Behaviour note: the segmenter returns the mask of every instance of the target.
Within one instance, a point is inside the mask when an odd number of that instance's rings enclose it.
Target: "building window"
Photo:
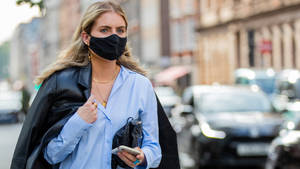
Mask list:
[[[236,62],[236,67],[239,68],[241,67],[241,53],[240,45],[241,41],[240,40],[241,36],[240,38],[240,33],[238,30],[236,33],[236,58],[237,64]]]
[[[281,44],[281,68],[285,68],[284,52],[284,40],[283,36],[285,35],[283,35],[280,42]]]
[[[292,28],[292,64],[293,68],[296,68],[297,67],[296,60],[296,47],[297,49],[296,44],[296,34],[295,29],[296,31],[295,24],[293,23],[290,24]]]
[[[248,43],[249,53],[248,58],[249,56],[249,65],[250,67],[254,67],[255,65],[255,55],[254,57],[255,51],[255,41],[254,37],[255,31],[253,30],[248,30]]]

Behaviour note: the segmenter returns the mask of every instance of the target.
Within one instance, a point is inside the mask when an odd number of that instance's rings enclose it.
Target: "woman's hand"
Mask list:
[[[96,121],[97,119],[97,103],[95,102],[96,100],[93,95],[91,95],[84,105],[80,107],[79,108],[77,111],[78,115],[85,121],[88,123],[92,123]]]
[[[145,163],[145,157],[143,151],[138,147],[134,148],[141,152],[139,155],[135,156],[125,151],[122,151],[118,153],[118,157],[122,160],[129,166],[133,168],[140,164]],[[137,163],[133,163],[136,162],[138,160],[139,162]]]

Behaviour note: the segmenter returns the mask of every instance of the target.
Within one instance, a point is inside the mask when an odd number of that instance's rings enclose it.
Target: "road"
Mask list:
[[[1,136],[0,143],[0,165],[0,169],[9,169],[11,161],[11,157],[12,159],[14,149],[17,142],[18,137],[22,126],[22,123],[19,123],[15,124],[0,124],[0,138]]]

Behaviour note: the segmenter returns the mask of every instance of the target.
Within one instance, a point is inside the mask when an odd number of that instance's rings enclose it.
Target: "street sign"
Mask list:
[[[260,52],[262,54],[270,54],[272,51],[272,42],[269,40],[262,40],[259,46]]]

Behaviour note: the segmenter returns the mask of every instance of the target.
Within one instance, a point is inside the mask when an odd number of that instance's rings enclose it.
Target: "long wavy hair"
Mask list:
[[[101,15],[106,12],[110,12],[112,11],[117,13],[122,16],[126,24],[126,27],[128,27],[128,22],[125,13],[119,4],[111,1],[105,1],[103,2],[97,2],[88,7],[81,19],[80,23],[74,32],[72,41],[70,45],[58,55],[58,57],[56,61],[48,66],[34,81],[36,84],[40,84],[47,78],[57,71],[67,68],[75,66],[85,66],[89,63],[88,54],[88,47],[83,41],[81,37],[82,30],[90,34],[92,26],[97,18]],[[146,76],[146,72],[143,68],[139,66],[137,61],[133,58],[128,44],[127,44],[124,52],[121,57],[117,60],[117,64],[121,65],[131,70]]]

